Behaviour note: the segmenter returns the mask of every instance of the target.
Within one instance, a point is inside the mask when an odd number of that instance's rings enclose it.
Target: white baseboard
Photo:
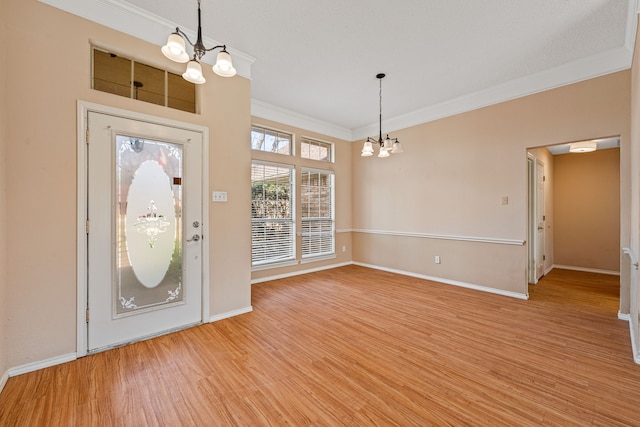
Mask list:
[[[325,270],[341,267],[354,264],[352,261],[336,264],[327,265],[314,268],[296,271],[282,274],[265,277],[251,280],[251,285],[264,282],[274,280],[296,276],[315,272]]]
[[[6,370],[0,379],[0,393],[1,393],[8,380],[9,376],[9,372],[7,371]]]
[[[529,296],[526,294],[492,288],[480,285],[462,282],[441,278],[419,274],[411,272],[362,263],[354,262],[353,264],[361,266],[380,270],[413,277],[461,287],[510,297],[527,300]]]
[[[30,363],[13,368],[9,369],[8,374],[9,377],[12,377],[23,374],[54,366],[72,361],[77,359],[76,353],[70,353],[70,354],[59,356],[36,362]]]
[[[626,314],[619,311],[618,312],[618,319],[630,322],[630,314]]]
[[[587,272],[603,274],[620,276],[620,272],[616,271],[597,269],[588,268],[575,266],[571,266],[554,264],[552,268],[556,268],[561,269],[577,271]]]
[[[252,306],[248,306],[243,308],[223,313],[211,316],[209,320],[211,322],[213,322],[221,320],[239,315],[251,312],[253,310]]]

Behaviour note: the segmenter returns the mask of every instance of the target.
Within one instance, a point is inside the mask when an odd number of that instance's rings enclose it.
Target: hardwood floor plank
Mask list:
[[[254,285],[252,295],[253,312],[79,359],[69,363],[9,379],[0,397],[0,426],[141,426],[264,425],[325,426],[348,425],[459,426],[463,425],[522,426],[550,425],[640,426],[640,366],[633,364],[627,323],[617,319],[619,285],[615,276],[555,270],[529,289],[530,299],[525,301],[354,266],[345,267]]]

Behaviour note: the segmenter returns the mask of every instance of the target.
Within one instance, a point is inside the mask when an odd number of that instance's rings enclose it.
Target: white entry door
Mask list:
[[[202,133],[94,112],[88,112],[88,248],[88,317],[88,352],[97,351],[202,322]]]

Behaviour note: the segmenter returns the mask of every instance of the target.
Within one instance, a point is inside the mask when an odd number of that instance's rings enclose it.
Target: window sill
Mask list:
[[[258,265],[256,266],[252,266],[251,270],[252,272],[277,268],[297,265],[299,262],[296,260],[286,260],[288,261],[283,261],[265,264]]]
[[[331,254],[322,255],[304,258],[300,261],[300,264],[305,264],[315,262],[323,261],[327,260],[336,259],[337,257],[335,253]]]

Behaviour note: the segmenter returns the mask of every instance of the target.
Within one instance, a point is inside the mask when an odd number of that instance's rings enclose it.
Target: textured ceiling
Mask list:
[[[256,58],[251,70],[253,100],[344,129],[356,137],[377,132],[378,106],[378,82],[374,75],[381,72],[388,74],[383,83],[383,117],[388,128],[401,126],[390,119],[410,116],[417,111],[430,111],[468,98],[475,99],[468,109],[630,67],[637,0],[366,0],[287,0],[269,1],[247,0],[201,0],[203,34]],[[195,31],[197,24],[197,1],[118,0],[141,8],[186,30]],[[467,108],[462,105],[450,109],[452,113]],[[411,119],[419,123],[422,115]]]

